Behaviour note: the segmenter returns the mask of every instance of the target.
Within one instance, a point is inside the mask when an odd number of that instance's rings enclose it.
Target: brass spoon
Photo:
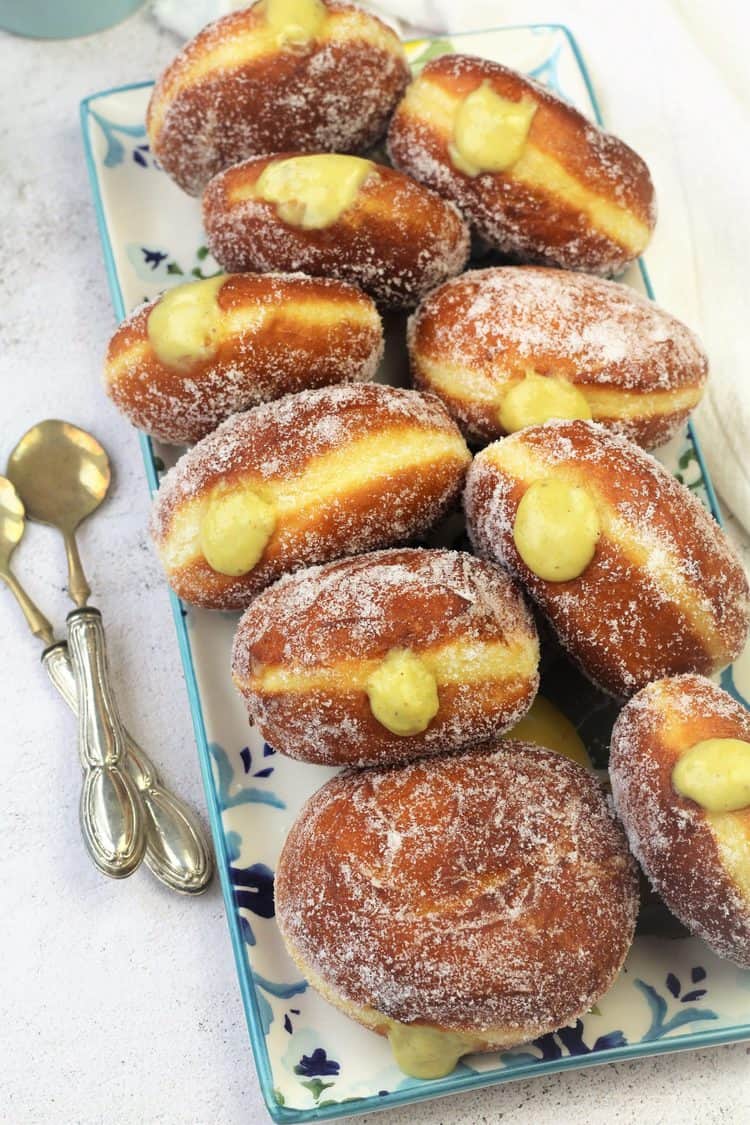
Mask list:
[[[137,787],[121,766],[126,741],[109,680],[104,635],[99,611],[86,605],[90,593],[75,542],[75,529],[105,498],[111,478],[107,455],[95,438],[69,423],[49,419],[34,426],[21,438],[9,457],[7,476],[15,487],[30,518],[58,528],[64,536],[68,566],[68,592],[78,608],[68,615],[68,645],[77,683],[79,752],[85,773],[79,813],[84,840],[95,864],[108,876],[119,878],[132,874],[144,857],[146,845],[145,814]]]
[[[125,767],[138,787],[147,814],[146,825],[147,846],[144,861],[156,878],[175,891],[185,894],[200,894],[208,887],[213,871],[212,853],[202,829],[190,809],[162,784],[151,761],[125,729]],[[41,638],[46,646],[42,654],[42,662],[53,684],[74,714],[78,713],[77,687],[65,640],[55,642],[52,626],[28,596],[10,570],[10,556],[24,533],[25,515],[23,505],[10,481],[0,476],[0,576],[15,596],[33,633]]]
[[[111,480],[109,460],[104,449],[92,435],[68,423],[55,420],[46,420],[34,426],[23,435],[9,457],[7,475],[17,491],[30,519],[55,527],[63,533],[68,567],[68,587],[71,598],[78,607],[85,607],[91,592],[84,573],[75,538],[75,532],[79,524],[99,507],[108,492]]]
[[[25,591],[13,574],[10,567],[10,557],[23,535],[25,527],[25,512],[23,504],[11,482],[4,477],[0,477],[0,578],[13,593],[33,634],[38,637],[48,646],[55,644],[52,626]]]

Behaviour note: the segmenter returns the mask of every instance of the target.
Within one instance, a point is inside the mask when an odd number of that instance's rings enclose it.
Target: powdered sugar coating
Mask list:
[[[626,698],[655,678],[687,672],[710,674],[732,661],[743,649],[750,621],[750,595],[744,569],[728,539],[695,496],[649,454],[594,422],[553,422],[525,429],[477,454],[468,475],[464,501],[470,538],[479,554],[505,564],[546,614],[563,645],[597,685],[614,695]],[[601,534],[593,560],[579,578],[561,583],[544,582],[523,564],[512,537],[516,511],[526,487],[501,467],[504,449],[510,457],[518,444],[528,447],[554,477],[556,470],[586,486],[590,483],[626,531],[627,544],[613,542]],[[691,615],[665,584],[665,568],[690,602]],[[703,618],[704,628],[697,628],[697,616]]]
[[[707,357],[691,329],[628,286],[584,274],[534,267],[502,267],[472,271],[450,280],[428,295],[408,322],[408,339],[412,368],[419,385],[436,390],[420,363],[424,360],[471,369],[496,382],[499,390],[510,374],[524,374],[529,368],[540,374],[559,376],[579,386],[593,386],[646,394],[703,385],[707,376]],[[447,404],[468,437],[487,442],[503,434],[495,410],[470,400],[471,387],[458,384]],[[688,413],[683,408],[650,417],[646,405],[642,416],[607,419],[607,425],[642,444],[657,445],[669,440]]]
[[[430,754],[454,751],[498,735],[519,721],[533,701],[538,685],[538,641],[533,621],[520,593],[503,569],[460,551],[401,549],[375,552],[287,575],[256,598],[242,617],[235,636],[232,664],[234,680],[263,736],[278,750],[306,761],[353,764],[384,764]],[[391,649],[407,649],[416,654],[453,643],[475,647],[464,682],[439,684],[440,710],[423,733],[403,738],[391,733],[374,718],[363,689],[346,686],[268,692],[261,676],[266,666],[282,666],[288,672],[312,673],[344,662],[382,660]],[[517,674],[498,673],[488,662],[482,644],[513,645]]]
[[[612,983],[631,944],[638,904],[635,869],[622,832],[595,777],[563,757],[525,743],[506,742],[502,748],[420,762],[396,769],[346,773],[331,780],[307,802],[286,840],[276,875],[276,915],[283,935],[301,967],[310,966],[342,1003],[371,1007],[393,1019],[467,1031],[509,1045],[549,1031],[584,1014]]]
[[[350,4],[323,0],[331,16],[355,13],[361,33],[298,44],[289,44],[271,53],[190,78],[191,69],[212,51],[251,42],[254,33],[264,22],[257,5],[225,16],[206,27],[182,51],[155,85],[148,111],[149,135],[155,153],[165,170],[191,195],[198,195],[211,177],[232,164],[264,152],[297,149],[301,151],[364,152],[384,134],[388,118],[408,82],[409,70],[397,36],[374,16]],[[161,123],[154,127],[157,107]]]
[[[376,384],[335,385],[288,396],[233,416],[189,450],[163,478],[152,509],[151,533],[167,567],[171,584],[187,601],[216,608],[244,608],[255,593],[288,572],[323,561],[409,540],[429,530],[458,499],[470,457],[451,418],[436,397]],[[300,479],[311,462],[330,453],[351,448],[352,464],[356,464],[358,439],[403,428],[404,457],[408,456],[408,430],[448,436],[455,451],[423,464],[407,464],[403,471],[375,474],[356,488],[321,500],[314,514],[300,524],[279,522],[264,558],[253,570],[237,579],[215,573],[202,558],[176,572],[167,565],[165,552],[175,516],[186,502],[207,497],[215,485],[245,479],[282,484]]]
[[[394,164],[456,203],[478,234],[492,247],[515,260],[607,275],[618,275],[643,249],[630,249],[596,227],[583,209],[564,200],[551,182],[542,188],[514,179],[512,167],[507,173],[483,173],[471,178],[457,169],[451,161],[446,138],[427,117],[422,118],[412,109],[408,93],[390,121],[387,150]],[[642,159],[622,141],[598,128],[571,106],[532,79],[499,64],[472,56],[446,55],[430,61],[414,84],[433,82],[455,96],[463,97],[487,80],[496,92],[515,101],[530,95],[537,105],[530,135],[538,149],[554,158],[582,186],[632,215],[651,232],[656,222],[655,196],[648,169]]]
[[[637,694],[622,711],[613,730],[609,769],[615,805],[625,827],[633,851],[657,893],[691,932],[704,939],[718,955],[750,968],[750,899],[724,864],[705,811],[694,802],[677,794],[671,783],[671,772],[680,752],[707,738],[736,738],[750,742],[750,713],[728,694],[704,677],[686,675],[654,682]],[[750,864],[750,812],[725,814],[743,825],[745,864]]]
[[[150,345],[144,353],[136,346],[125,366],[117,357],[130,347],[148,339],[147,322],[156,301],[141,306],[119,326],[109,345],[105,375],[106,392],[137,427],[168,443],[188,444],[199,440],[231,414],[303,389],[338,382],[366,381],[374,377],[383,354],[382,324],[372,301],[353,287],[331,279],[308,277],[298,274],[229,275],[217,298],[225,314],[246,308],[251,316],[247,325],[223,340],[216,355],[183,371],[162,365]],[[319,325],[304,312],[318,305],[326,315]],[[339,307],[336,321],[328,316]]]
[[[426,292],[463,269],[469,256],[469,231],[457,208],[411,178],[389,168],[377,166],[362,186],[354,203],[326,228],[308,231],[288,224],[278,216],[275,205],[256,198],[234,199],[234,192],[253,185],[269,163],[296,155],[288,152],[246,161],[213,178],[204,193],[203,216],[209,245],[217,261],[228,271],[302,271],[310,275],[336,277],[360,287],[386,308],[412,308]]]

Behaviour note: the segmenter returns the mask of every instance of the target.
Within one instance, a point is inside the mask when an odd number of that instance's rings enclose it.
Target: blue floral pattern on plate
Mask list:
[[[464,1058],[449,1078],[427,1082],[405,1077],[393,1064],[386,1042],[339,1014],[306,985],[283,948],[273,915],[273,872],[286,831],[304,800],[334,772],[279,757],[247,724],[244,708],[231,687],[228,664],[236,617],[186,608],[172,598],[239,979],[261,1084],[271,1115],[278,1121],[318,1120],[564,1068],[750,1037],[750,974],[715,958],[700,941],[688,937],[661,908],[650,905],[624,969],[610,992],[581,1021],[508,1052]],[[205,246],[199,203],[175,189],[150,154],[143,124],[150,83],[91,96],[82,106],[83,132],[114,303],[118,317],[172,284],[218,272]],[[563,27],[508,28],[412,44],[407,47],[416,70],[432,57],[456,49],[489,57],[529,73],[593,117],[598,111],[576,44]],[[549,647],[543,672],[545,693],[557,698],[574,719],[599,766],[606,766],[606,750],[615,708],[577,675],[559,653]],[[691,429],[660,451],[661,459],[717,514],[716,504]],[[152,490],[176,454],[141,437],[146,473]],[[730,691],[750,697],[750,671],[746,657],[721,678]],[[650,294],[646,270],[633,267],[624,280]]]

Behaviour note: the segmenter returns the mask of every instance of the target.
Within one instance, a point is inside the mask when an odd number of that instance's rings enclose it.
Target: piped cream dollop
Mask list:
[[[327,10],[321,0],[264,0],[263,11],[265,21],[268,31],[279,45],[288,44],[298,46],[306,45],[318,36],[327,18]]]
[[[156,356],[166,367],[182,369],[211,358],[218,350],[221,320],[221,310],[218,304],[218,294],[227,276],[222,275],[181,285],[166,292],[150,312],[147,323],[147,336]]]
[[[528,426],[542,424],[553,419],[571,420],[576,419],[591,420],[592,412],[585,397],[576,386],[565,380],[528,371],[522,380],[513,384],[503,396],[498,409],[498,419],[506,433],[513,433]]]
[[[378,174],[374,162],[357,157],[337,154],[293,156],[267,165],[255,183],[254,192],[257,197],[276,206],[277,213],[284,222],[303,229],[323,229],[333,224],[353,205],[362,186],[369,177]]]
[[[538,104],[531,100],[513,101],[498,95],[486,80],[460,103],[454,121],[452,140],[449,145],[449,155],[455,167],[472,178],[484,172],[501,172],[510,168],[521,158]]]
[[[539,577],[547,581],[562,582],[578,578],[593,560],[600,532],[599,518],[594,500],[585,487],[554,478],[537,480],[527,489],[517,509],[513,530],[513,539],[520,556],[528,568]]]
[[[708,811],[714,813],[733,812],[750,806],[750,742],[728,738],[716,738],[700,741],[682,754],[672,770],[672,785],[679,794],[692,800]]]
[[[230,490],[218,489],[210,499],[200,527],[200,547],[204,557],[213,570],[225,575],[237,577],[247,573],[257,565],[275,528],[276,516],[273,507],[251,490],[238,487]]]
[[[437,684],[433,674],[416,654],[407,649],[393,649],[368,679],[366,688],[372,712],[375,718],[392,733],[402,736],[415,735],[425,730],[438,711],[439,703]]]
[[[433,1079],[446,1076],[454,1070],[460,1058],[476,1049],[477,1040],[466,1033],[449,1031],[417,1024],[407,1024],[388,1019],[388,1038],[395,1061],[400,1070],[412,1077],[423,1079]]]

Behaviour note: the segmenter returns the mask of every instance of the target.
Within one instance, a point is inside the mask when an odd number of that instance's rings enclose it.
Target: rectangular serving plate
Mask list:
[[[335,772],[277,756],[248,726],[244,708],[231,685],[228,663],[236,616],[192,609],[170,594],[193,720],[219,872],[245,1013],[260,1083],[272,1119],[281,1122],[322,1120],[390,1107],[523,1077],[750,1038],[750,974],[714,957],[701,941],[685,936],[659,907],[645,912],[632,950],[618,982],[582,1022],[508,1053],[466,1057],[450,1076],[432,1082],[406,1078],[393,1064],[387,1042],[347,1019],[306,987],[287,956],[273,918],[273,870],[287,830],[304,800]],[[93,94],[80,105],[84,144],[113,303],[118,319],[170,285],[216,273],[201,227],[199,202],[182,194],[160,169],[149,151],[144,122],[151,81]],[[458,49],[499,61],[536,77],[593,119],[601,119],[586,68],[572,34],[561,25],[536,25],[470,33],[406,44],[414,70],[436,55]],[[543,677],[543,689],[574,719],[598,766],[605,764],[607,737],[617,709],[557,660]],[[719,519],[718,506],[692,426],[658,454]],[[148,482],[152,493],[176,453],[139,435]],[[630,269],[623,281],[653,297],[644,263]],[[736,684],[749,680],[736,666],[723,674],[722,683],[741,699]]]

